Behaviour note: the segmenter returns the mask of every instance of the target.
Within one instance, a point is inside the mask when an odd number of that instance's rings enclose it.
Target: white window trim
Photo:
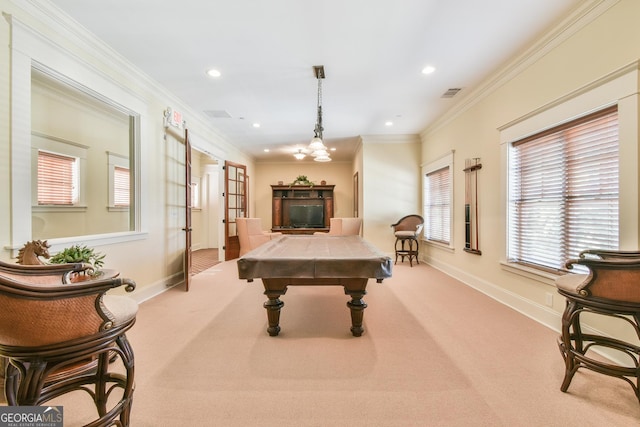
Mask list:
[[[619,209],[620,215],[619,244],[622,251],[636,249],[639,245],[639,224],[640,210],[639,206],[640,176],[638,169],[639,148],[637,143],[639,135],[639,113],[640,61],[636,61],[603,77],[498,128],[500,133],[501,171],[500,197],[501,201],[501,223],[505,225],[498,231],[501,244],[501,265],[503,269],[529,277],[535,275],[545,283],[549,281],[549,273],[525,267],[519,264],[507,261],[508,199],[508,189],[509,145],[515,141],[612,105],[618,104],[620,172],[619,192]]]
[[[449,171],[450,211],[450,238],[448,244],[427,240],[425,234],[426,227],[423,228],[423,232],[421,238],[425,243],[436,247],[452,251],[455,249],[454,240],[454,204],[454,156],[455,150],[451,150],[450,152],[431,162],[421,166],[423,201],[427,199],[424,195],[426,188],[425,183],[426,175],[443,168],[448,167]],[[426,217],[426,210],[423,205],[423,216]]]

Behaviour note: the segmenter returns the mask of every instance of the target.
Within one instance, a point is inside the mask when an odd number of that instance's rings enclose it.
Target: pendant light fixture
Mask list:
[[[303,153],[302,149],[298,149],[298,150],[294,155],[294,156],[297,160],[301,160],[305,158],[305,154]]]
[[[317,119],[314,131],[314,136],[309,145],[308,148],[314,158],[314,161],[323,162],[328,162],[332,160],[323,141],[322,110],[322,81],[325,77],[324,66],[313,66],[314,74],[318,82],[317,103]]]

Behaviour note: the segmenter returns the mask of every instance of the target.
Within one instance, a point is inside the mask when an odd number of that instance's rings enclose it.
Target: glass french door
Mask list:
[[[225,161],[225,256],[225,260],[231,260],[239,257],[240,247],[237,231],[236,222],[236,218],[248,217],[248,179],[245,165]]]
[[[192,220],[191,216],[192,212],[192,183],[191,176],[192,172],[191,157],[191,147],[188,132],[185,128],[185,211],[185,226],[182,231],[185,231],[184,275],[185,290],[189,292],[192,262],[192,234]]]

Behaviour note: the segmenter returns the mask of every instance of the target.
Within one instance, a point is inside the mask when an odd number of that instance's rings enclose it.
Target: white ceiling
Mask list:
[[[312,66],[324,64],[326,77],[323,81],[323,118],[325,144],[336,149],[332,156],[334,160],[350,159],[355,148],[354,137],[361,135],[418,134],[493,71],[584,0],[192,0],[112,0],[108,1],[50,0],[57,6],[194,109],[201,112],[227,112],[228,118],[206,117],[228,141],[261,161],[291,160],[296,147],[305,148],[312,137],[316,119],[317,85]],[[445,100],[442,96],[449,88],[463,88],[457,97]],[[209,68],[220,69],[222,76],[214,80],[205,74]],[[423,75],[421,71],[428,64],[437,68],[433,74]]]

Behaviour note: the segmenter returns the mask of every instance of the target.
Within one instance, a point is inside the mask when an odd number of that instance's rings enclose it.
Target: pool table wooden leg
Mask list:
[[[365,330],[362,326],[363,322],[364,309],[368,306],[363,300],[363,298],[366,293],[365,287],[368,279],[361,279],[357,282],[358,286],[345,286],[345,294],[349,295],[352,299],[346,304],[350,308],[352,323],[351,331],[354,337],[360,337]]]
[[[273,290],[265,291],[264,294],[269,298],[263,305],[267,311],[268,325],[269,325],[267,330],[270,336],[277,336],[281,329],[279,325],[280,311],[284,304],[279,298],[282,295],[286,293],[286,288],[279,290]]]

